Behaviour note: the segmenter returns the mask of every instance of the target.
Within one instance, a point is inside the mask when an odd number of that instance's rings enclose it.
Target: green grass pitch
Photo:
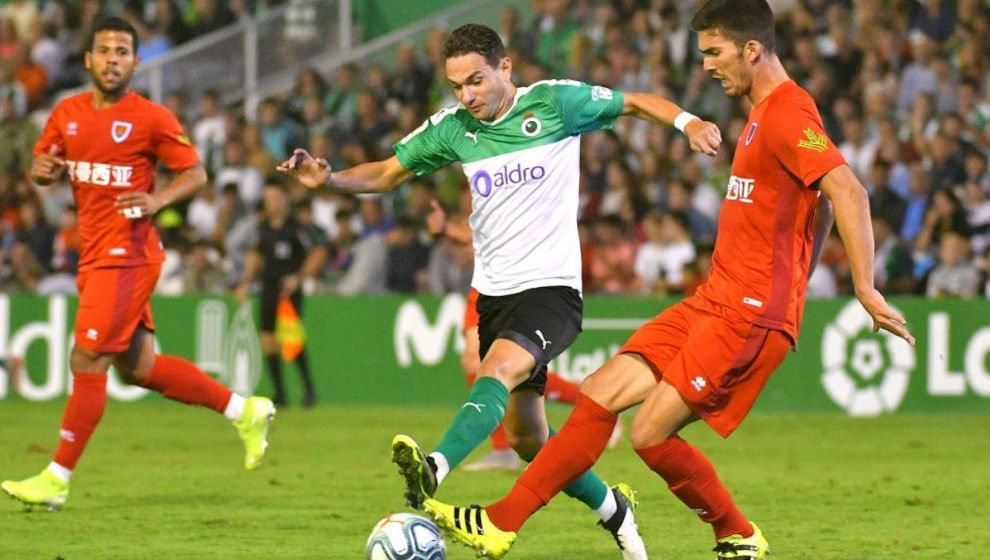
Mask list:
[[[176,559],[362,559],[367,531],[388,512],[404,510],[400,478],[389,461],[389,442],[396,432],[410,433],[428,448],[437,442],[454,408],[323,407],[280,411],[273,429],[268,463],[252,474],[243,470],[241,449],[233,428],[214,413],[165,402],[126,405],[111,403],[74,477],[68,505],[62,513],[26,512],[16,501],[0,501],[0,558],[5,560]],[[743,511],[759,524],[770,539],[774,559],[854,560],[979,558],[985,556],[990,512],[990,442],[988,416],[903,416],[852,420],[835,415],[757,415],[750,417],[735,436],[724,442],[700,424],[683,433],[709,455]],[[663,483],[640,462],[626,442],[604,456],[596,469],[606,481],[629,481],[640,493],[639,523],[653,559],[712,559],[710,530],[668,493]],[[620,558],[609,535],[595,525],[596,518],[580,504],[561,496],[527,524],[509,558],[532,560]],[[63,403],[0,403],[0,478],[20,478],[35,474],[50,460]],[[454,503],[490,503],[508,489],[515,475],[504,473],[453,472],[437,496]],[[454,560],[473,558],[469,550],[450,543],[448,557]],[[551,419],[559,426],[569,409],[550,404]]]

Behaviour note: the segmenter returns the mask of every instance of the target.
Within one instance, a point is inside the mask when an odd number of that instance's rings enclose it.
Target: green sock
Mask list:
[[[435,451],[443,454],[452,470],[480,444],[489,437],[504,417],[509,391],[500,381],[490,377],[479,377],[473,386],[464,405],[460,409]]]
[[[597,510],[602,505],[609,490],[608,486],[590,469],[562,491],[567,495],[580,501],[593,510]],[[554,435],[556,432],[551,426],[550,431],[550,436]]]

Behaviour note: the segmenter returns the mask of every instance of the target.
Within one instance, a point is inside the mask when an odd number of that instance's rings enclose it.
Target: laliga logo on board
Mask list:
[[[821,379],[823,387],[833,402],[845,410],[852,416],[875,416],[882,413],[896,411],[906,394],[910,379],[910,373],[915,367],[916,358],[914,349],[905,341],[883,330],[877,337],[865,338],[860,334],[872,334],[873,320],[857,300],[851,300],[839,313],[835,321],[827,325],[823,334],[821,351],[823,371]]]
[[[472,175],[470,183],[475,192],[482,197],[488,197],[494,188],[499,187],[523,185],[531,181],[537,181],[545,178],[546,170],[543,166],[523,167],[521,163],[517,163],[515,167],[511,169],[506,165],[492,174],[485,170],[479,170]]]

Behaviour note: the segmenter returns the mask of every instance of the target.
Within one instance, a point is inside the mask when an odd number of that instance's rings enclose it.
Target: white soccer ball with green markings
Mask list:
[[[419,515],[408,513],[395,513],[387,516],[376,524],[367,540],[367,560],[446,560],[445,545],[441,532],[431,520]]]

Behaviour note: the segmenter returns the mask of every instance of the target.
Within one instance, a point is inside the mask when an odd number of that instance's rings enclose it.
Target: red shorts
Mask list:
[[[664,311],[634,333],[619,352],[639,354],[650,364],[658,381],[662,379],[674,387],[693,411],[723,437],[728,437],[738,426],[749,412],[771,375],[783,361],[791,348],[791,340],[785,333],[755,325],[696,296],[688,298]]]
[[[80,270],[77,276],[77,285],[79,292],[79,307],[77,311],[75,325],[75,344],[86,349],[107,353],[123,352],[128,348],[139,323],[151,330],[155,330],[149,301],[159,276],[161,264],[149,264],[135,267],[95,268]]]
[[[469,291],[466,297],[466,304],[462,326],[462,333],[472,328],[478,327],[479,323],[479,315],[477,311],[477,304],[479,296],[479,292],[472,287]]]

